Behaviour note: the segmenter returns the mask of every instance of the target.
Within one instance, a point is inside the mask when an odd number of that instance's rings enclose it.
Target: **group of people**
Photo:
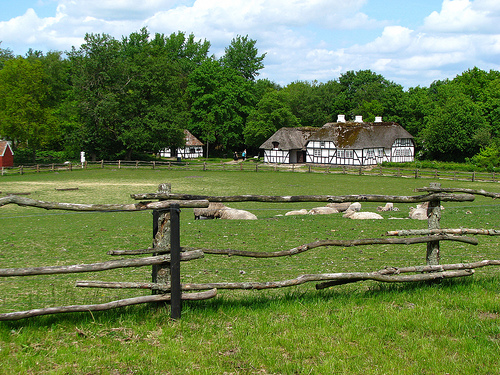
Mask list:
[[[243,160],[246,160],[246,148],[242,153],[241,155]],[[235,150],[234,154],[233,158],[235,159],[233,160],[238,160],[239,156],[238,158],[238,154]]]

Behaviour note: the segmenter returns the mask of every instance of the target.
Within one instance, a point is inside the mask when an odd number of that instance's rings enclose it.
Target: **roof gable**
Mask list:
[[[10,150],[10,152],[13,156],[14,154],[10,145],[9,142],[5,141],[0,141],[0,155],[2,158],[5,154],[7,150]]]
[[[203,146],[204,144],[200,141],[193,135],[187,130],[185,128],[184,132],[185,140],[185,145],[188,146]]]
[[[278,149],[283,150],[302,149],[304,146],[307,140],[317,129],[312,127],[305,127],[293,128],[283,127],[277,131],[259,147],[262,149],[274,149],[274,143],[278,142]]]

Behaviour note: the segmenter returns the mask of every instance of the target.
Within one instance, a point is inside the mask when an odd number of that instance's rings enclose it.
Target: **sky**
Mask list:
[[[220,58],[233,38],[239,35],[255,40],[260,55],[265,53],[264,66],[258,78],[265,78],[283,86],[296,81],[312,81],[325,82],[336,79],[347,71],[370,70],[406,88],[419,86],[426,87],[436,80],[451,79],[474,66],[484,70],[500,70],[500,0],[196,0],[0,0],[0,48],[12,50],[16,55],[25,55],[29,48],[42,51],[68,51],[83,44],[85,33],[108,34],[118,39],[146,27],[152,36],[156,33],[168,35],[180,31],[194,35],[196,40],[208,40],[211,44],[210,53]]]

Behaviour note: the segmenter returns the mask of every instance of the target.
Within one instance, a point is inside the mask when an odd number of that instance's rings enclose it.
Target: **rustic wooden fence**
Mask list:
[[[102,169],[106,168],[121,169],[144,169],[167,170],[208,171],[258,171],[321,173],[384,176],[411,178],[426,178],[440,180],[495,182],[499,181],[498,173],[494,172],[464,171],[451,171],[445,170],[399,167],[386,167],[381,165],[369,166],[328,165],[318,164],[272,164],[249,160],[245,162],[206,162],[196,160],[170,161],[126,161],[122,160],[114,161],[100,161],[80,163],[45,164],[22,165],[15,167],[2,167],[1,172],[2,176],[6,175],[47,172],[70,171],[80,169]]]
[[[0,320],[13,320],[42,315],[68,312],[97,311],[141,303],[167,301],[171,302],[171,318],[178,319],[181,315],[181,301],[213,298],[219,289],[248,289],[257,290],[293,286],[315,281],[317,289],[366,280],[385,282],[410,282],[469,276],[475,273],[473,269],[493,265],[500,265],[500,260],[484,260],[472,263],[440,264],[440,241],[457,241],[474,245],[478,245],[478,239],[463,235],[500,235],[500,230],[490,230],[467,228],[440,228],[441,202],[462,202],[473,201],[476,194],[499,199],[500,194],[482,190],[445,188],[433,182],[430,187],[416,189],[426,194],[409,196],[367,195],[354,195],[334,196],[330,195],[280,196],[247,195],[233,196],[206,196],[172,193],[169,184],[162,184],[156,193],[131,195],[140,203],[121,205],[93,205],[47,202],[16,196],[0,197],[0,205],[13,204],[43,208],[85,211],[126,211],[153,210],[153,247],[144,250],[122,251],[110,251],[109,255],[153,255],[136,259],[124,259],[93,264],[7,269],[0,269],[0,277],[40,275],[82,272],[94,272],[123,267],[153,266],[151,283],[123,282],[78,281],[76,287],[107,288],[152,289],[152,295],[132,298],[96,305],[73,305],[0,314]],[[272,203],[303,202],[322,202],[326,203],[359,202],[427,203],[428,228],[421,230],[406,230],[388,231],[383,238],[348,240],[324,240],[300,245],[292,249],[270,252],[243,251],[231,249],[206,249],[180,247],[180,207],[208,207],[209,202],[251,202]],[[402,244],[406,245],[425,243],[427,247],[425,264],[405,267],[392,267],[372,272],[327,273],[301,275],[293,279],[265,282],[181,283],[180,262],[200,258],[206,254],[266,258],[296,255],[317,247],[330,246],[339,246],[343,247],[388,244]]]

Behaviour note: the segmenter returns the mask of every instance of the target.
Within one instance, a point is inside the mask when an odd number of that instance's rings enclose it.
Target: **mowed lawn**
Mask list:
[[[288,288],[260,291],[220,291],[213,300],[184,302],[181,320],[172,322],[168,305],[141,305],[104,312],[61,314],[0,323],[0,374],[371,374],[500,374],[500,268],[490,267],[476,270],[474,276],[431,283],[384,284],[370,280],[316,291],[314,283]],[[273,195],[360,194],[417,195],[413,190],[427,185],[434,180],[313,173],[271,172],[224,172],[129,169],[103,169],[0,177],[0,193],[29,193],[28,197],[39,200],[78,203],[134,203],[129,194],[155,192],[159,183],[171,182],[172,192],[213,195],[261,194]],[[152,212],[77,213],[6,205],[0,208],[0,268],[79,264],[110,260],[109,250],[143,249],[152,245]],[[410,204],[394,204],[400,211],[383,213],[384,220],[356,221],[333,215],[282,216],[289,210],[322,206],[317,203],[294,203],[286,204],[249,202],[226,205],[248,210],[257,215],[257,221],[194,220],[192,209],[181,209],[181,245],[186,246],[261,251],[285,250],[319,239],[382,238],[387,230],[426,228],[427,222],[407,219]],[[425,264],[426,244],[317,248],[292,257],[260,259],[211,255],[181,265],[182,282],[276,281],[293,278],[303,274],[378,270],[387,267]],[[0,278],[0,313],[63,305],[100,303],[151,293],[143,290],[115,290],[74,288],[76,280],[151,281],[151,267],[122,269],[100,273]],[[473,202],[443,204],[441,227],[500,229],[500,203],[477,195]],[[457,263],[500,258],[499,236],[477,236],[478,246],[448,241],[441,243],[441,263]],[[500,192],[500,184],[441,180],[442,187],[458,187]],[[361,211],[375,211],[379,203],[363,203]]]

